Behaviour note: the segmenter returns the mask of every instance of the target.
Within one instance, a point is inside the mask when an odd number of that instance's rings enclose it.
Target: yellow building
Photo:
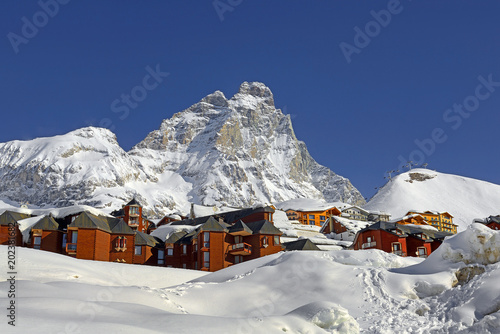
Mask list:
[[[418,214],[425,218],[430,225],[438,229],[439,231],[452,233],[455,234],[457,233],[457,225],[453,224],[453,217],[449,212],[426,211],[424,212],[412,210],[407,213],[407,215]]]

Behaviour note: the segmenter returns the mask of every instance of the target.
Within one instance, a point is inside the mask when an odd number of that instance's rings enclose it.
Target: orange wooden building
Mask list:
[[[420,214],[429,224],[436,228],[440,231],[455,234],[457,233],[457,225],[453,224],[453,217],[450,213],[446,212],[430,211],[421,211],[411,210],[406,214],[409,215]]]
[[[329,207],[325,208],[321,208],[324,210],[299,210],[289,209],[285,211],[289,220],[298,220],[302,224],[307,225],[311,225],[322,226],[325,222],[330,216],[340,216],[341,212],[338,208],[334,207]]]
[[[20,232],[18,221],[25,219],[30,217],[30,215],[12,211],[4,211],[0,216],[0,244],[2,245],[23,246],[23,240],[21,230]]]
[[[134,231],[123,219],[101,216],[97,216],[87,212],[83,212],[67,227],[67,236],[66,253],[71,256],[81,259],[128,263],[133,263],[134,252],[135,248]]]
[[[191,227],[189,231],[178,231],[168,236],[165,241],[165,264],[171,267],[204,270],[209,271],[216,271],[241,262],[276,253],[283,250],[280,239],[282,232],[274,226],[270,220],[275,210],[269,206],[234,211],[226,213],[174,222],[170,225]]]

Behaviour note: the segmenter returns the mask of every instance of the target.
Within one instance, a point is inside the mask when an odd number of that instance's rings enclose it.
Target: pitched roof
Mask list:
[[[108,218],[107,221],[112,233],[119,234],[134,234],[134,230],[122,219],[118,218]]]
[[[6,211],[0,215],[0,225],[8,225],[11,223],[17,223],[17,221],[31,217],[30,216],[30,215],[12,211]]]
[[[173,233],[165,240],[165,244],[175,243],[181,239],[186,235],[189,233],[185,231],[179,231]]]
[[[242,221],[240,220],[238,221],[230,227],[228,232],[230,233],[243,232],[248,232],[246,233],[251,234],[254,232],[248,227],[249,226]]]
[[[90,213],[85,211],[76,218],[68,227],[74,227],[83,228],[98,229],[109,233],[126,234],[134,234],[134,232],[122,219],[110,217],[96,216]]]
[[[253,234],[263,234],[278,235],[282,235],[282,232],[277,228],[270,222],[267,220],[262,220],[260,221],[252,222],[245,224],[252,230]]]
[[[142,232],[137,231],[136,233],[135,231],[135,245],[139,246],[140,245],[144,245],[152,247],[160,247],[164,244],[163,243],[160,239]]]
[[[226,232],[228,231],[227,226],[227,224],[219,222],[219,221],[212,217],[209,217],[204,224],[200,226],[200,227],[202,231],[221,232]]]
[[[318,251],[320,250],[314,243],[309,240],[311,239],[299,239],[299,240],[288,242],[281,244],[285,247],[285,251],[302,250],[309,250]]]
[[[177,221],[172,222],[171,225],[199,225],[204,223],[209,217],[213,217],[216,219],[222,218],[225,222],[232,223],[242,219],[247,216],[257,213],[273,213],[276,211],[272,207],[268,206],[263,207],[250,208],[239,210],[222,213],[212,215]]]
[[[134,198],[124,206],[141,206],[142,208],[142,205]]]
[[[30,228],[32,229],[51,230],[58,230],[59,228],[59,224],[55,221],[53,217],[49,216],[45,216],[42,218]]]
[[[272,207],[268,206],[263,207],[251,208],[250,208],[234,211],[218,214],[218,216],[222,217],[226,222],[231,223],[238,221],[247,216],[257,213],[274,213],[275,211]]]

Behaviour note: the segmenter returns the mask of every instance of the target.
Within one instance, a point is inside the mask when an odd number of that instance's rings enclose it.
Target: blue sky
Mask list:
[[[276,106],[291,114],[297,137],[305,142],[312,156],[320,163],[349,178],[365,197],[370,197],[384,182],[384,172],[398,168],[401,159],[427,162],[432,169],[476,178],[500,184],[498,134],[500,98],[500,3],[493,1],[299,1],[227,0],[213,1],[91,1],[67,0],[15,1],[0,2],[0,28],[4,36],[0,45],[0,107],[3,116],[0,142],[60,134],[89,125],[112,127],[122,147],[127,150],[159,126],[162,120],[188,107],[216,89],[231,97],[243,81],[263,81],[274,93]],[[150,90],[136,89],[137,101],[127,114],[114,112],[110,104],[142,83],[148,68],[170,73]],[[42,13],[43,3],[51,15]]]

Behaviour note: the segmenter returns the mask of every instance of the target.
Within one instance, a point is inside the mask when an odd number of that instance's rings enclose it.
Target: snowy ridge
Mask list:
[[[301,197],[330,201],[341,201],[353,204],[363,204],[365,200],[347,179],[318,164],[309,154],[305,145],[295,137],[290,118],[274,107],[273,93],[263,83],[245,83],[241,85],[239,92],[229,100],[219,91],[214,92],[189,108],[163,121],[159,129],[152,132],[129,152],[125,152],[119,145],[114,134],[106,129],[90,127],[76,130],[64,135],[27,141],[16,141],[0,144],[0,198],[6,202],[29,203],[38,207],[58,207],[83,204],[100,208],[108,212],[118,208],[134,196],[144,205],[146,214],[152,217],[160,217],[166,214],[189,211],[190,202],[210,206],[248,207],[258,203],[266,204]]]
[[[464,231],[474,218],[483,218],[500,213],[500,185],[465,177],[442,173],[425,169],[414,169],[395,177],[382,188],[363,208],[370,210],[381,210],[389,213],[395,218],[404,216],[409,210],[426,211],[446,211],[454,216],[453,222],[458,225],[458,231]]]

